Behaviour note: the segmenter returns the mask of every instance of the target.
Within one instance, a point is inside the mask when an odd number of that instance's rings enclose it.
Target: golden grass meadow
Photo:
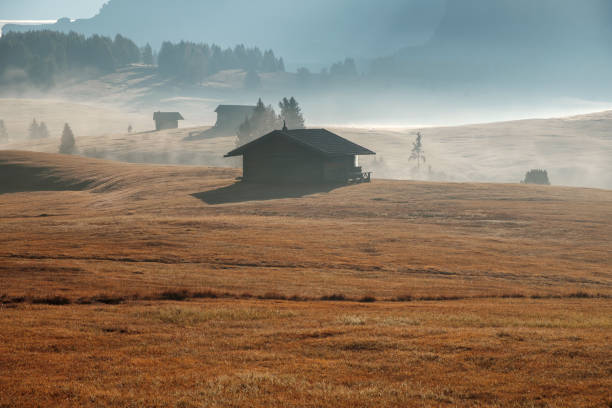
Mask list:
[[[42,153],[3,151],[0,160],[0,407],[81,406],[196,407],[429,407],[612,407],[612,190],[503,184],[447,183],[376,180],[372,183],[334,188],[268,187],[236,183],[239,170],[202,167],[138,165]]]

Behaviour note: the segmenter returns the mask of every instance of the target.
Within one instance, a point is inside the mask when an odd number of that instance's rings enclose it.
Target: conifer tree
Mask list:
[[[3,120],[0,120],[0,142],[7,142],[8,140],[9,139],[7,130],[5,124]]]
[[[59,149],[59,153],[64,154],[72,154],[76,153],[76,143],[74,135],[67,122],[64,127],[63,132],[61,138],[61,143]]]
[[[46,124],[44,123],[46,122],[41,122],[38,127],[38,137],[39,139],[48,138],[49,136],[49,132]]]
[[[147,65],[153,65],[154,61],[152,49],[149,43],[147,43],[143,49],[142,51],[142,55],[143,63]]]
[[[34,118],[28,129],[28,134],[30,139],[37,139],[39,134],[39,127],[38,123],[35,118]]]
[[[285,97],[279,104],[281,120],[285,122],[288,129],[304,129],[305,125],[303,115],[300,107],[294,96],[289,99]]]
[[[260,98],[257,103],[256,107],[251,117],[246,119],[241,125],[237,133],[238,139],[236,144],[240,146],[258,138],[274,130],[279,129],[282,124],[282,122],[270,104],[267,108]]]
[[[421,164],[426,162],[425,153],[423,149],[422,138],[422,134],[419,132],[417,132],[417,136],[415,142],[413,142],[413,148],[411,153],[410,160],[417,160],[417,169],[420,170]]]

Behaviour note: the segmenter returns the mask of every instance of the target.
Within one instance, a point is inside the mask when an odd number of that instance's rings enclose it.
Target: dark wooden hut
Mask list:
[[[370,181],[370,173],[364,172],[357,162],[357,155],[375,155],[372,151],[356,144],[324,129],[303,129],[289,130],[285,127],[281,130],[274,131],[240,147],[228,153],[225,157],[243,156],[243,180],[264,183],[306,183],[310,184],[359,182]]]
[[[244,122],[246,118],[250,118],[255,110],[255,106],[243,105],[219,105],[215,111],[217,114],[217,120],[213,129],[220,131],[226,131],[235,134],[239,127]]]
[[[155,122],[157,131],[167,129],[174,129],[178,128],[178,120],[185,120],[179,112],[161,112],[159,111],[154,113],[153,118]]]

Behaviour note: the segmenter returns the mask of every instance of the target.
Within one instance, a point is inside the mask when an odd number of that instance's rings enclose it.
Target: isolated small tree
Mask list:
[[[532,169],[526,173],[524,180],[520,183],[527,184],[549,185],[551,184],[546,170],[540,169]]]
[[[69,125],[66,123],[64,127],[63,132],[61,138],[61,143],[59,149],[59,153],[64,154],[74,154],[76,151],[76,144],[74,135]]]
[[[289,100],[285,97],[279,104],[281,120],[285,122],[288,129],[304,129],[305,127],[304,119],[302,114],[301,109],[297,101],[292,96]]]
[[[7,130],[5,124],[3,120],[0,120],[0,142],[5,142],[9,139]]]
[[[255,70],[248,70],[244,80],[244,88],[248,90],[253,90],[258,89],[261,85],[261,80],[259,76]]]
[[[422,139],[422,134],[419,132],[417,132],[417,136],[415,142],[413,142],[413,146],[410,158],[410,160],[417,160],[417,169],[421,170],[420,169],[422,163],[423,165],[426,161],[425,153],[423,148]]]
[[[142,50],[142,62],[147,65],[153,65],[154,61],[152,49],[149,43],[148,42]]]

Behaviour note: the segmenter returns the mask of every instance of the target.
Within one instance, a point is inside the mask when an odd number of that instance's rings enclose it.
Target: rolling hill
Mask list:
[[[78,294],[87,289],[121,291],[124,278],[129,276],[131,290],[163,284],[164,272],[134,277],[130,271],[148,265],[181,271],[184,286],[207,286],[221,290],[279,291],[287,295],[298,293],[320,296],[322,290],[355,296],[370,292],[377,297],[399,296],[409,282],[412,293],[444,295],[457,294],[494,294],[506,291],[560,293],[576,287],[607,293],[612,283],[604,272],[609,268],[606,238],[610,233],[610,192],[584,189],[482,184],[451,184],[378,180],[370,184],[339,188],[271,187],[233,184],[240,171],[232,169],[128,164],[52,154],[8,151],[0,153],[0,161],[3,237],[13,243],[3,247],[0,256],[10,263],[69,264],[79,261],[84,271],[73,284],[63,280],[61,285]],[[296,286],[290,279],[297,269],[308,273],[311,279]],[[31,279],[44,279],[41,289],[49,292],[51,275],[38,274]],[[19,281],[4,280],[5,290],[12,293]],[[107,278],[99,280],[107,266],[114,270]],[[55,227],[59,221],[68,233],[64,237]],[[257,270],[257,283],[246,277]],[[575,247],[574,239],[580,235],[581,247]],[[113,237],[108,246],[102,237]],[[465,234],[470,235],[469,246],[465,242]],[[82,286],[84,278],[93,285]],[[155,244],[154,256],[149,250]]]
[[[595,406],[608,404],[612,282],[608,239],[612,233],[612,191],[496,184],[461,184],[376,180],[372,183],[335,188],[278,187],[236,184],[237,169],[130,164],[45,153],[0,151],[0,327],[0,404],[10,406],[169,406],[288,406],[390,407],[423,406],[525,406],[536,400],[547,405]]]
[[[606,112],[560,118],[538,119],[447,127],[401,128],[328,127],[333,131],[377,152],[376,158],[362,158],[362,164],[374,172],[374,177],[392,179],[416,179],[464,182],[494,182],[517,183],[531,168],[543,168],[548,170],[553,184],[612,189],[612,141],[609,130],[612,126],[612,113]],[[201,132],[214,123],[214,108],[220,100],[178,99],[166,102],[164,106],[171,110],[180,110],[188,120],[181,129],[153,133],[150,111],[124,111],[111,107],[110,102],[113,98],[117,104],[126,95],[114,89],[107,97],[100,97],[109,104],[86,104],[53,100],[0,99],[0,118],[5,118],[11,139],[0,147],[4,149],[40,151],[50,153],[57,152],[62,126],[68,121],[75,132],[80,153],[90,156],[129,162],[223,166],[240,166],[237,162],[222,157],[235,146],[235,138],[230,136],[194,141],[185,141],[190,134]],[[408,160],[415,132],[420,130],[423,134],[428,166],[420,172],[416,171],[414,163]],[[51,131],[51,138],[43,140],[25,140],[27,128],[33,117],[46,122]],[[124,131],[131,122],[135,132],[129,134]],[[311,128],[317,125],[308,123]]]

